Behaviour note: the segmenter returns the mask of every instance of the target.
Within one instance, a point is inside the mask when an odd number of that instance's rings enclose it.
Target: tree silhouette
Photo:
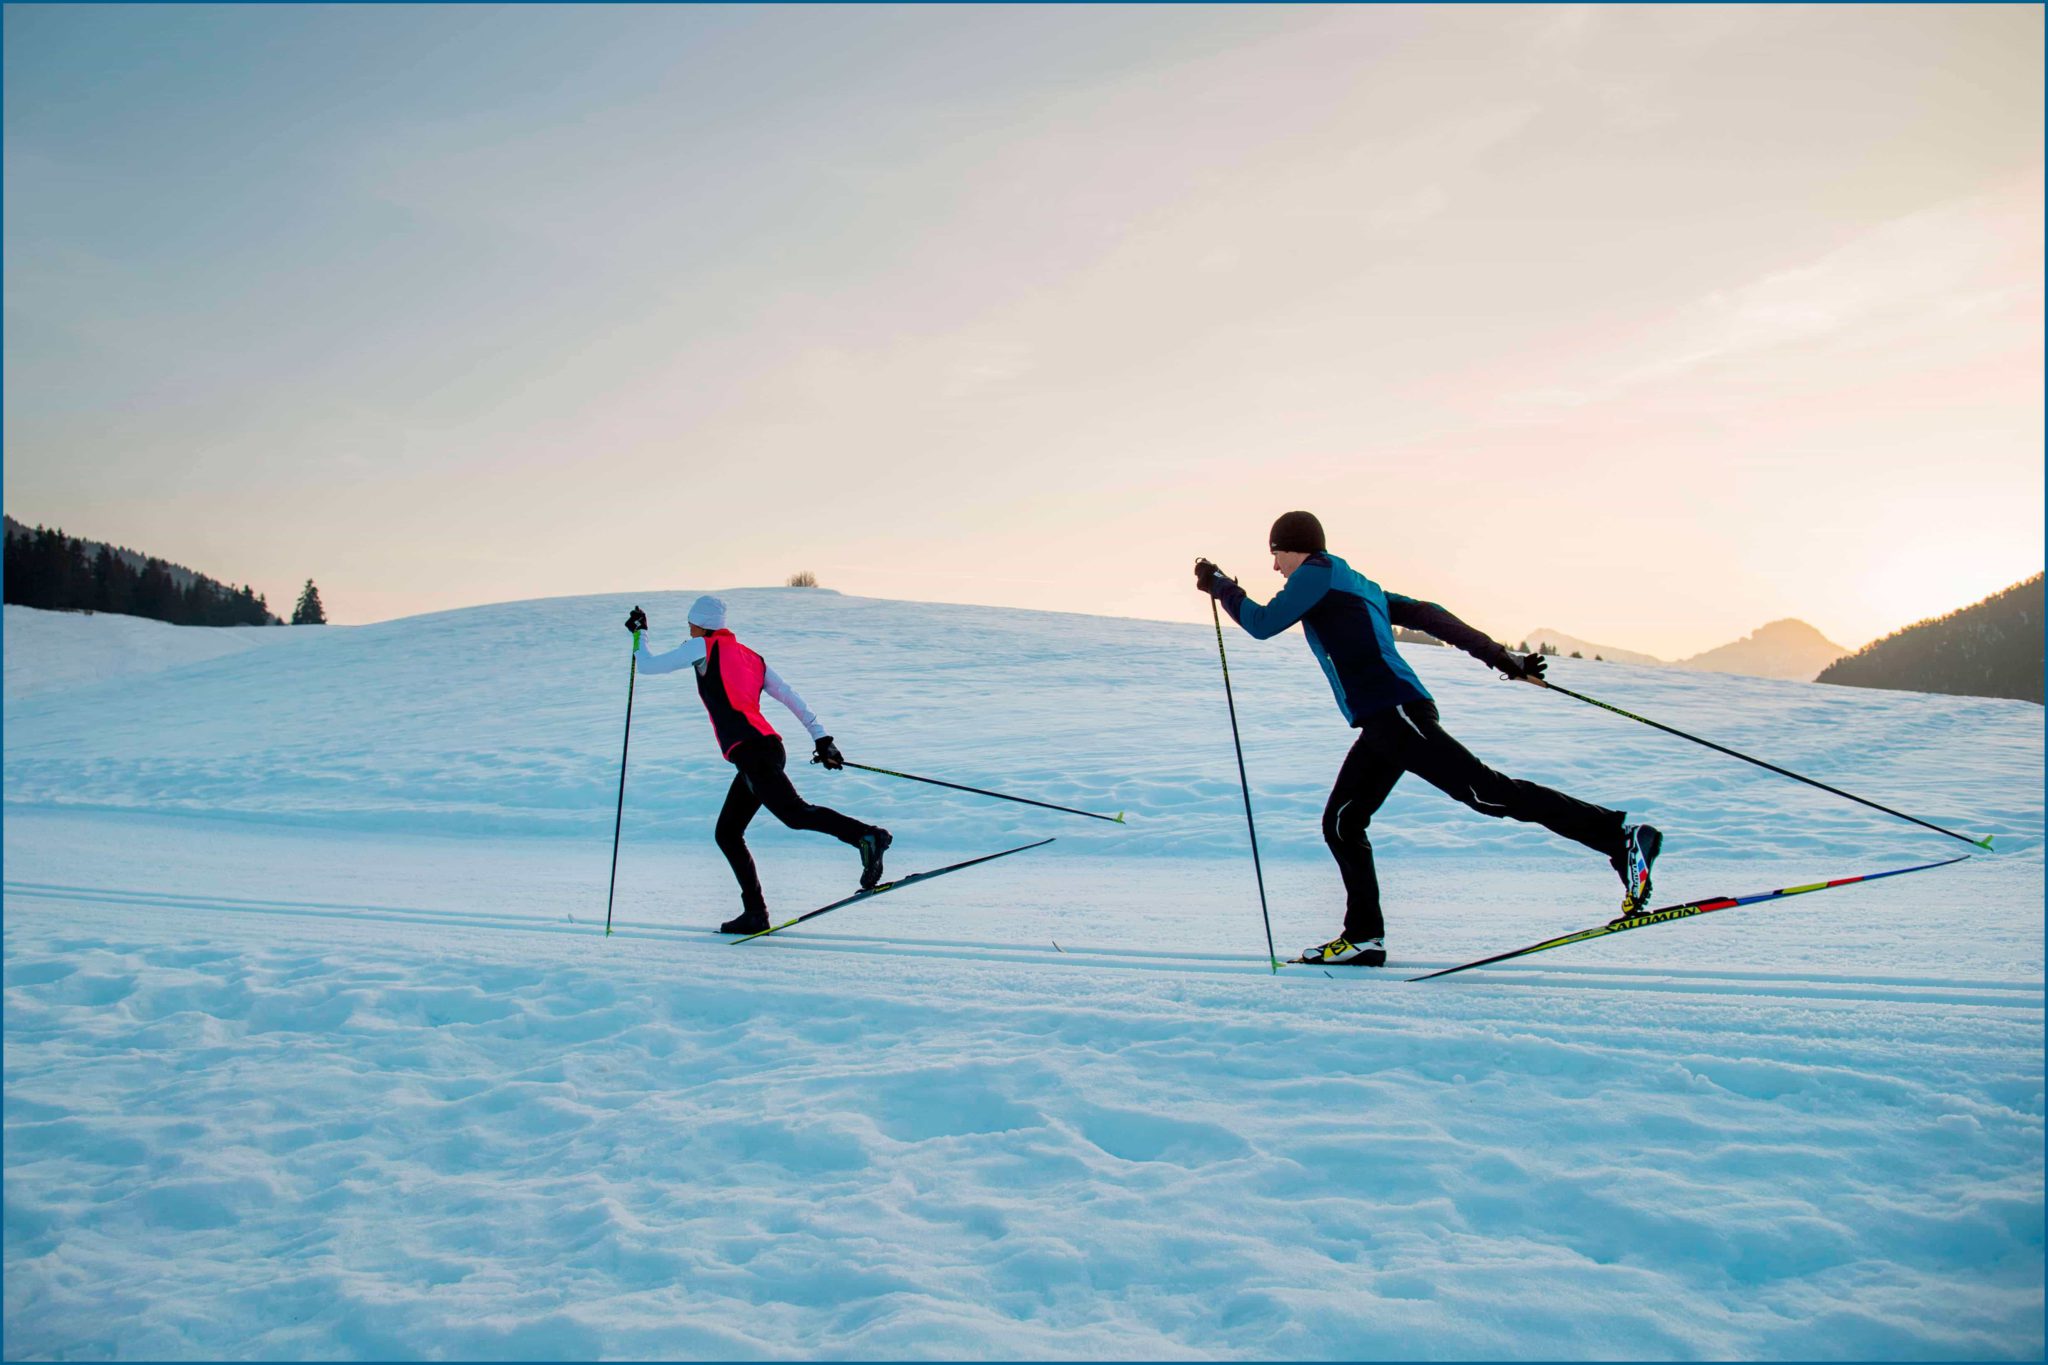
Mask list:
[[[143,616],[176,624],[217,626],[274,623],[263,598],[246,586],[239,590],[185,569],[176,571],[156,557],[143,560],[140,571],[131,562],[136,552],[68,537],[62,531],[41,527],[12,531],[5,536],[5,602],[47,610],[106,612]],[[181,589],[177,580],[181,573],[191,580]]]
[[[292,625],[323,625],[327,623],[318,590],[313,580],[309,578],[300,594],[291,619]]]

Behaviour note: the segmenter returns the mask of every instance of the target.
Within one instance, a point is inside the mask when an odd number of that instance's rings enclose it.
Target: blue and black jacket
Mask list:
[[[1310,554],[1269,604],[1252,602],[1238,583],[1217,575],[1214,592],[1220,604],[1245,631],[1257,639],[1271,639],[1299,621],[1310,648],[1328,678],[1346,722],[1355,727],[1388,708],[1431,697],[1396,649],[1393,627],[1420,630],[1505,671],[1511,667],[1512,653],[1436,604],[1389,593],[1332,554]]]

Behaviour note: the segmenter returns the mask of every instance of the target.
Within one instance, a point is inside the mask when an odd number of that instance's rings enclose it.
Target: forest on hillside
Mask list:
[[[178,573],[163,560],[148,556],[139,569],[111,547],[67,536],[60,530],[37,526],[32,530],[7,528],[4,556],[4,603],[53,610],[99,611],[139,616],[180,625],[218,626],[283,624],[268,608],[265,598],[246,585],[235,588],[198,573]]]
[[[2042,703],[2044,698],[2043,575],[2038,575],[1948,615],[1909,625],[1828,666],[1815,680],[1822,683],[1969,696],[2010,698]]]

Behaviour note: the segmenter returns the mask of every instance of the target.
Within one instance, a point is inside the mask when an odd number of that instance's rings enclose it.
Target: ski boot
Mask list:
[[[1378,937],[1353,943],[1341,936],[1319,946],[1304,950],[1297,962],[1313,965],[1344,965],[1374,967],[1384,967],[1386,960],[1383,938]]]
[[[881,882],[883,871],[883,856],[893,842],[891,834],[886,830],[879,827],[870,827],[867,833],[861,836],[857,846],[862,857],[862,869],[859,882],[861,891],[871,891]]]
[[[743,909],[741,915],[720,925],[719,932],[727,934],[748,935],[762,932],[771,927],[765,908],[765,899],[743,895]]]
[[[1623,828],[1624,848],[1610,861],[1625,885],[1619,921],[1638,915],[1648,907],[1652,886],[1652,867],[1661,850],[1661,833],[1653,826],[1642,824]]]

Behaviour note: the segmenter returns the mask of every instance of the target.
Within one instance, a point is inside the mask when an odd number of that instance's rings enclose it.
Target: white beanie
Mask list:
[[[687,617],[688,623],[709,630],[724,629],[727,612],[726,604],[720,597],[705,595],[700,597],[692,604]]]

